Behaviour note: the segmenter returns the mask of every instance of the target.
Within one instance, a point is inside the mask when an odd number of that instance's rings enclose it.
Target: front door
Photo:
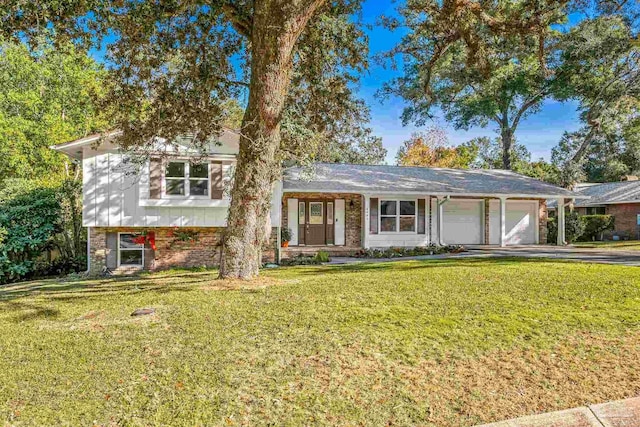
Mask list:
[[[325,213],[325,203],[321,201],[309,201],[308,203],[305,234],[305,245],[326,245]]]

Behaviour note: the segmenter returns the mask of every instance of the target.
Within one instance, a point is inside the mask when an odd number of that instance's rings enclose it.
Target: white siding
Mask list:
[[[426,234],[417,234],[417,223],[415,232],[392,232],[373,234],[368,234],[368,247],[373,248],[402,247],[410,247],[425,246],[429,244],[429,231],[427,226]],[[425,199],[428,203],[429,195],[410,195],[410,196],[399,194],[386,194],[384,195],[371,195],[370,198],[377,198],[380,200],[416,200],[416,217],[418,212],[417,199]],[[428,225],[428,208],[426,219]],[[380,213],[378,210],[378,221],[380,217]],[[370,231],[366,230],[367,234]]]
[[[89,148],[85,150],[83,162],[83,193],[84,197],[83,214],[83,226],[112,227],[127,226],[136,227],[169,226],[199,226],[220,227],[225,226],[229,200],[226,195],[222,202],[212,201],[215,206],[144,206],[142,202],[149,202],[148,164],[144,166],[139,174],[129,174],[130,166],[123,162],[123,157],[120,153],[90,150]],[[223,170],[228,181],[232,167],[228,166]],[[280,219],[272,217],[272,222]]]

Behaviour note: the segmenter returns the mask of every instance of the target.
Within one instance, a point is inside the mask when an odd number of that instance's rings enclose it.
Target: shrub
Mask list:
[[[602,240],[605,231],[610,231],[614,229],[614,223],[615,225],[614,217],[610,215],[584,215],[580,217],[584,227],[584,231],[579,238],[579,240],[587,241]]]
[[[328,262],[330,261],[330,257],[328,252],[324,251],[318,251],[315,256],[315,259],[322,263]]]
[[[288,242],[292,240],[293,234],[292,230],[289,228],[282,228],[281,231],[281,241],[284,242]]]
[[[309,265],[318,265],[322,263],[315,256],[311,256],[300,254],[294,257],[281,260],[280,264],[283,266]]]
[[[565,217],[565,240],[569,243],[576,241],[584,232],[584,224],[577,212],[573,211],[566,214]],[[554,245],[557,241],[558,230],[557,229],[557,217],[553,218],[549,218],[547,222],[548,235],[547,242]]]
[[[81,271],[86,268],[84,236],[85,232],[81,225],[81,205],[78,201],[81,193],[80,185],[76,182],[65,182],[56,187],[36,187],[29,185],[7,187],[3,190],[0,202],[0,283],[4,283],[52,274],[64,274],[74,271]],[[41,256],[46,250],[57,249],[62,257],[52,262],[43,261]]]
[[[430,255],[448,253],[455,253],[464,251],[464,247],[460,245],[452,245],[440,246],[431,244],[433,245],[416,247],[412,248],[396,247],[381,249],[363,249],[354,254],[355,257],[362,258],[394,258],[410,256]]]

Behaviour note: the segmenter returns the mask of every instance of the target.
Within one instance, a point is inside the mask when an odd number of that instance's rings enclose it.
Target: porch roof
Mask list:
[[[571,198],[586,197],[578,193],[506,170],[465,170],[438,168],[372,165],[334,164],[318,163],[309,168],[293,167],[285,170],[283,181],[283,192],[340,192],[363,193],[413,193],[437,195],[482,196],[498,195],[502,196],[548,198],[559,197]]]

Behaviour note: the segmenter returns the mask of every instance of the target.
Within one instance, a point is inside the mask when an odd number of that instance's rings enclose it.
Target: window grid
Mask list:
[[[145,246],[144,242],[136,242],[137,239],[145,238],[141,235],[130,233],[118,233],[118,266],[135,267],[144,267],[144,256]]]
[[[385,200],[379,199],[379,231],[385,233],[412,233],[416,232],[417,208],[417,200]]]
[[[165,196],[171,198],[194,197],[210,197],[210,172],[208,163],[191,164],[189,161],[181,161],[170,161],[165,169]],[[182,168],[177,168],[173,171],[169,170],[178,165],[182,165]],[[181,187],[178,183],[182,183]]]

